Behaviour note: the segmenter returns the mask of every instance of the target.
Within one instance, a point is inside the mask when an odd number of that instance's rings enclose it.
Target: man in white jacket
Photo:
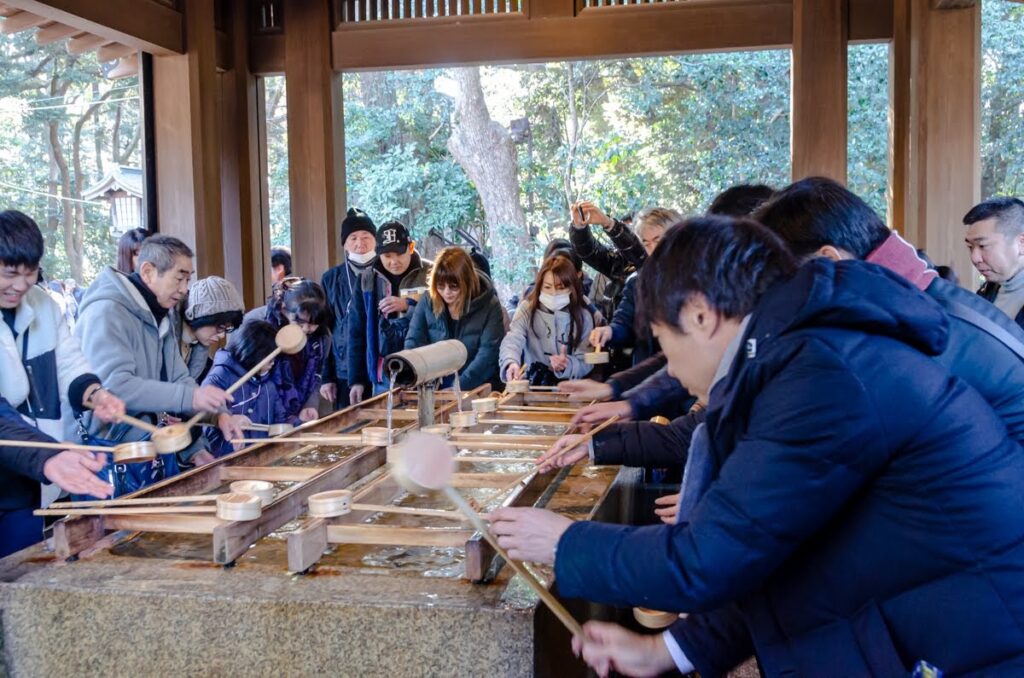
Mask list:
[[[0,214],[0,393],[29,425],[55,440],[73,438],[75,415],[91,407],[98,418],[113,422],[125,412],[124,403],[104,389],[83,355],[78,341],[69,331],[61,309],[45,290],[36,285],[39,274],[39,264],[44,252],[44,240],[36,223],[24,213],[8,210]],[[31,509],[56,498],[61,486],[47,488],[46,501],[42,503],[38,484],[23,483],[15,498],[9,489],[0,500],[0,523],[15,524],[38,523],[37,537],[41,535],[42,521],[31,516]],[[83,466],[96,471],[94,456],[65,453],[55,463],[61,467],[50,479],[66,474],[79,475]],[[7,475],[21,475],[18,468],[0,464],[1,486],[10,485]]]

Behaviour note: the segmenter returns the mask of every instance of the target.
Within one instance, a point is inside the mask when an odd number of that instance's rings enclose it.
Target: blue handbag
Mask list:
[[[160,454],[152,461],[127,464],[114,462],[111,454],[108,458],[107,464],[96,475],[113,486],[114,490],[112,497],[123,496],[178,474],[181,470],[175,453]],[[111,438],[101,438],[87,433],[82,426],[79,431],[80,436],[85,444],[112,448],[121,443],[131,426],[120,424],[111,427]],[[95,497],[80,495],[73,495],[73,500],[89,500]],[[143,440],[149,440],[148,434]]]

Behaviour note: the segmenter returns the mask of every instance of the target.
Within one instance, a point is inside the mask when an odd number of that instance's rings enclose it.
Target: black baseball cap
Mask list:
[[[409,251],[409,246],[412,241],[408,230],[405,225],[397,221],[390,221],[380,226],[377,232],[377,246],[376,250],[378,254],[389,253],[397,253],[402,254]]]

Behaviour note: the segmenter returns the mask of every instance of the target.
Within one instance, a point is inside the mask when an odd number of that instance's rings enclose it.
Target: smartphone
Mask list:
[[[581,223],[587,223],[587,219],[583,210],[582,206],[578,206],[578,211]]]

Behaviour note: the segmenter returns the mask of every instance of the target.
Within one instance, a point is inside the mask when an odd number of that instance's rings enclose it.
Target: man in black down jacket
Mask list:
[[[39,541],[42,537],[43,520],[30,514],[40,503],[40,483],[54,483],[72,494],[92,494],[100,499],[111,495],[112,487],[95,476],[101,470],[105,463],[105,455],[71,451],[49,450],[15,446],[0,446],[0,558]],[[53,443],[53,439],[26,423],[18,412],[0,396],[0,439]]]
[[[904,279],[872,263],[816,258],[800,268],[778,238],[752,221],[702,217],[670,231],[641,274],[639,296],[676,378],[708,402],[706,422],[693,434],[676,525],[633,527],[572,520],[540,509],[503,509],[492,514],[494,531],[514,559],[552,563],[561,594],[616,605],[699,613],[676,623],[665,636],[639,636],[613,625],[591,622],[577,645],[597,670],[649,675],[676,667],[718,677],[754,653],[765,675],[905,675],[923,660],[952,675],[1021,675],[1024,670],[1024,457],[998,417],[977,392],[930,357],[946,349],[950,322],[940,306]]]

